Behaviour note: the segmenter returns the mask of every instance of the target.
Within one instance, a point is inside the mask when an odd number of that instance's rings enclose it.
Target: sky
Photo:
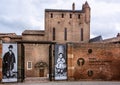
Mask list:
[[[91,32],[90,30],[91,38],[101,35],[103,38],[104,39],[109,38],[116,37],[117,33],[120,33],[120,0],[0,0],[0,33],[15,33],[19,35],[25,30],[44,30],[44,24],[45,26],[44,19],[44,15],[45,9],[65,9],[72,10],[72,4],[74,1],[75,5],[75,9],[77,10],[81,10],[82,8],[82,4],[83,4],[87,1],[91,8],[91,22],[90,26]]]

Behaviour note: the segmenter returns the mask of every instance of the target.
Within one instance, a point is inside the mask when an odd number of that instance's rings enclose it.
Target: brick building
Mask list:
[[[87,2],[84,4],[83,5],[82,10],[75,10],[75,5],[73,2],[72,9],[73,10],[64,10],[50,9],[46,9],[45,12],[45,28],[46,36],[48,41],[54,41],[59,43],[74,42],[79,42],[83,41],[88,42],[90,38],[90,8]]]
[[[0,36],[0,40],[2,40],[2,43],[17,43],[18,51],[18,67],[17,65],[18,73],[18,81],[21,81],[26,80],[24,81],[38,80],[42,78],[48,80],[69,80],[74,79],[72,80],[91,79],[100,79],[96,77],[97,73],[101,73],[97,70],[98,68],[105,69],[105,68],[97,66],[92,66],[90,69],[89,64],[85,63],[85,67],[82,68],[78,66],[79,64],[80,66],[78,59],[82,59],[84,58],[86,62],[90,62],[89,55],[91,55],[94,60],[98,59],[97,57],[99,56],[104,59],[108,61],[113,61],[106,58],[109,55],[103,55],[104,53],[108,53],[106,50],[107,49],[111,48],[111,45],[106,42],[105,40],[96,44],[91,44],[89,43],[90,37],[90,7],[86,1],[82,6],[82,10],[77,10],[76,11],[75,6],[74,2],[72,5],[72,9],[70,10],[49,9],[45,9],[45,30],[26,30],[21,34],[23,35],[17,35],[14,33],[1,33]],[[57,73],[62,75],[56,75],[56,69],[55,71],[57,64],[55,63],[59,62],[59,59],[55,57],[59,57],[58,54],[59,54],[65,57],[64,65],[63,67],[60,63],[61,68],[64,67],[64,72],[60,68],[60,72]],[[112,44],[112,49],[117,50],[115,54],[111,49],[109,53],[112,53],[111,55],[114,55],[110,58],[113,58],[115,63],[116,60],[115,57],[117,56],[119,61],[119,44]],[[105,66],[109,76],[109,70],[110,70],[109,65],[106,64],[112,64],[104,62]],[[102,78],[103,76],[100,78],[104,80],[120,80],[118,79],[112,78],[108,76],[104,79]],[[119,68],[113,71],[117,73],[112,75],[116,76]],[[88,53],[88,49],[92,49],[92,53]],[[119,65],[118,61],[116,64],[114,63],[110,66],[114,66],[112,65],[115,64],[115,66]],[[59,77],[62,79],[58,79],[58,76],[60,76],[63,75],[65,76]],[[2,71],[2,66],[0,65],[1,66],[0,71]],[[119,42],[120,41],[118,38],[117,42]],[[2,59],[2,54],[1,56],[1,61]],[[2,75],[0,73],[1,77],[2,79]],[[111,72],[110,72],[111,75],[113,73]],[[99,51],[95,50],[98,49]],[[94,76],[92,75],[95,74]],[[77,64],[78,61],[78,65]]]

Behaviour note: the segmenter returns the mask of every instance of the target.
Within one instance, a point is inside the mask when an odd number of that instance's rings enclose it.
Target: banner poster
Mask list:
[[[2,48],[2,76],[3,74],[2,78],[2,82],[17,82],[17,44],[11,43],[3,43]]]
[[[66,45],[58,44],[56,44],[55,47],[55,80],[66,80],[67,78],[67,65],[66,60],[67,62],[66,53]]]

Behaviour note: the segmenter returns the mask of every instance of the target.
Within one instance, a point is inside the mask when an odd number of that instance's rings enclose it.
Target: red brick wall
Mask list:
[[[120,80],[120,44],[105,44],[98,43],[94,44],[69,44],[68,47],[68,79],[81,80]],[[84,61],[83,65],[78,62],[83,61]],[[89,49],[90,49],[91,49],[90,51]],[[88,49],[89,51],[88,53]]]

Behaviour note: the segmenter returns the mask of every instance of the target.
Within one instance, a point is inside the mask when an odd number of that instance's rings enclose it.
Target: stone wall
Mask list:
[[[68,79],[71,80],[71,79],[76,80],[120,80],[120,44],[107,44],[95,43],[93,44],[68,44]]]

